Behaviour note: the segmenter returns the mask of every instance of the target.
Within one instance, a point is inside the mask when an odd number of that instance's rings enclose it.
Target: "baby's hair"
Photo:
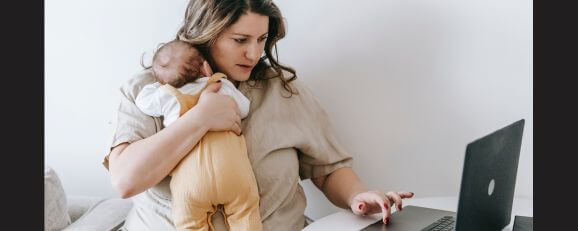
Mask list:
[[[147,52],[143,52],[143,54],[141,56],[140,64],[145,70],[153,68],[152,67],[152,61],[150,65],[148,65],[148,66],[144,64],[144,57],[146,53]],[[156,55],[156,54],[160,48],[164,46],[167,43],[159,43],[153,54],[153,61],[154,59],[154,55]]]
[[[154,53],[152,60],[152,64],[148,67],[144,65],[141,57],[141,65],[146,69],[153,69],[153,74],[158,81],[163,84],[169,84],[177,88],[189,82],[192,82],[199,78],[201,74],[202,63],[204,59],[200,52],[193,46],[191,44],[181,40],[176,39],[165,43],[158,44],[159,45]],[[159,55],[163,53],[168,47],[182,45],[194,52],[186,56],[186,60],[182,60],[182,64],[177,72],[177,76],[171,76],[167,79],[158,75],[155,70],[155,64],[158,60]],[[171,62],[175,62],[177,60],[171,59],[170,63]]]

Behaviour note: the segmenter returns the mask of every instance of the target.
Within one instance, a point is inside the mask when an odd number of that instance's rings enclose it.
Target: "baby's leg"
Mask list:
[[[259,208],[259,199],[257,189],[254,194],[252,191],[247,198],[235,200],[229,203],[224,205],[224,215],[231,231],[254,230],[258,231],[262,230],[262,226]]]
[[[214,192],[213,181],[211,174],[207,174],[207,163],[204,163],[205,159],[203,154],[198,152],[195,147],[191,153],[185,157],[173,171],[170,185],[172,196],[172,211],[173,221],[178,231],[185,230],[214,230],[211,224],[211,216],[216,212],[216,207],[212,204]]]
[[[211,152],[218,195],[216,200],[224,205],[225,218],[227,221],[231,231],[242,230],[262,230],[262,226],[259,209],[259,194],[257,185],[251,164],[246,151],[245,141],[243,136],[238,136],[231,132],[211,132],[206,134],[204,138],[207,142],[207,152]]]
[[[215,213],[215,207],[211,205],[209,201],[203,201],[191,200],[190,191],[187,187],[183,187],[178,184],[173,184],[171,180],[172,200],[172,211],[173,221],[177,230],[181,231],[186,230],[202,230],[204,231],[213,230],[210,222],[211,220],[211,215]]]

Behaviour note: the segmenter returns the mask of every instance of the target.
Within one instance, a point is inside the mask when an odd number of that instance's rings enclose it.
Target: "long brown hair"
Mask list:
[[[285,37],[285,27],[281,13],[278,7],[270,0],[190,0],[185,13],[183,24],[177,33],[177,39],[185,41],[198,48],[205,57],[210,57],[208,50],[210,46],[214,44],[219,35],[229,26],[237,22],[240,17],[248,12],[252,12],[269,17],[268,37],[265,43],[265,56],[261,57],[250,75],[249,80],[258,81],[273,78],[280,78],[282,86],[291,94],[297,94],[288,83],[296,79],[296,73],[293,68],[280,64],[278,60],[278,53],[276,45],[277,41]],[[288,79],[284,79],[283,70],[290,72],[293,76]],[[273,48],[275,48],[275,56],[273,56]],[[273,71],[273,74],[269,73],[269,69]]]

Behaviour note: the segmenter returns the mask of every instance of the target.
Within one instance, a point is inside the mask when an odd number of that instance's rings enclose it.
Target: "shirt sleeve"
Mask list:
[[[338,139],[326,113],[309,89],[297,79],[291,82],[298,92],[298,94],[291,97],[297,97],[299,103],[300,121],[296,121],[303,136],[300,143],[296,147],[298,153],[299,165],[299,174],[301,179],[308,179],[327,175],[340,168],[345,167],[351,167],[353,163],[352,157]]]
[[[121,86],[120,91],[120,103],[118,108],[117,125],[110,147],[109,151],[105,156],[102,164],[108,171],[108,163],[110,151],[112,148],[124,143],[131,143],[148,137],[159,131],[162,127],[160,118],[156,117],[152,117],[142,112],[135,103],[135,100],[141,90],[144,86],[156,82],[151,72],[146,70],[131,79]]]

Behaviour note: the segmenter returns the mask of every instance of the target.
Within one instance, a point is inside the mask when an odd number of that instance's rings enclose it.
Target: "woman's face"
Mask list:
[[[269,18],[259,14],[248,12],[240,17],[238,21],[230,26],[221,33],[214,44],[209,49],[210,54],[218,71],[223,73],[233,80],[238,81],[244,81],[248,80],[252,70],[259,60],[264,50],[265,42],[267,38]]]

